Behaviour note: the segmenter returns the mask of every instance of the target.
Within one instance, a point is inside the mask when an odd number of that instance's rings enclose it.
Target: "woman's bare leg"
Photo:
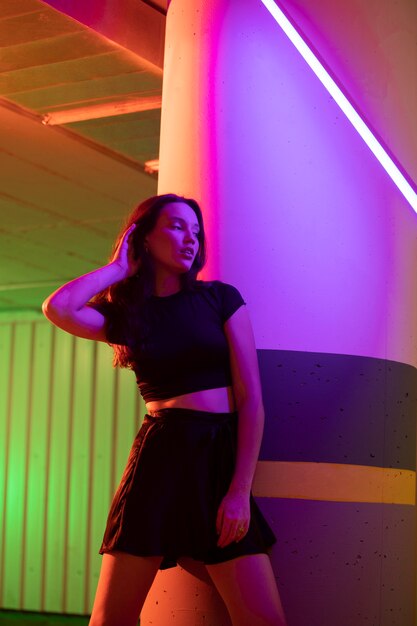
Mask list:
[[[157,573],[162,557],[140,557],[121,552],[103,553],[101,570],[89,626],[136,626],[144,603],[149,590]]]
[[[263,554],[246,555],[218,564],[206,565],[207,570],[224,602],[229,612],[233,626],[287,626],[285,617],[269,556]]]

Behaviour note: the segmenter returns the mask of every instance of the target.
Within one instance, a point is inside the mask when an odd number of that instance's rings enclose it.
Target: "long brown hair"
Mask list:
[[[115,252],[126,231],[133,223],[137,224],[130,239],[133,251],[134,259],[140,261],[137,274],[114,284],[95,295],[91,300],[91,304],[111,304],[111,314],[108,320],[109,324],[123,334],[125,345],[111,344],[114,350],[113,367],[131,367],[133,355],[132,348],[136,345],[145,346],[149,320],[147,314],[145,303],[153,293],[155,280],[153,265],[149,254],[145,250],[144,242],[146,237],[154,228],[161,212],[165,205],[175,202],[187,203],[194,211],[197,217],[200,229],[198,235],[199,247],[191,268],[180,275],[180,285],[183,290],[195,289],[198,274],[205,264],[206,260],[206,243],[202,212],[196,200],[171,193],[149,197],[138,205],[126,219],[114,242],[108,262],[112,262]]]

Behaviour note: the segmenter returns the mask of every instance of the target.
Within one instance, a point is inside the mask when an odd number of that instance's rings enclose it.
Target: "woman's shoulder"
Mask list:
[[[195,283],[195,287],[198,289],[209,289],[218,292],[223,293],[227,293],[233,291],[239,291],[236,287],[230,283],[229,283],[216,279],[210,281],[196,280]]]
[[[196,280],[195,283],[195,287],[198,289],[215,289],[220,290],[224,288],[225,287],[234,287],[228,283],[226,283],[223,281],[216,279],[214,279],[209,281],[200,280]]]
[[[210,293],[216,300],[227,306],[232,302],[232,306],[236,303],[246,304],[246,303],[239,289],[232,284],[219,280],[212,280],[210,281],[196,281],[196,289],[201,291],[206,290],[206,293]]]

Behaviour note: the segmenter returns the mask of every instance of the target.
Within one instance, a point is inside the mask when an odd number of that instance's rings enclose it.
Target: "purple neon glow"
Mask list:
[[[415,211],[417,213],[417,194],[405,177],[347,98],[343,93],[288,19],[277,5],[274,0],[260,0],[275,19],[282,29],[338,105],[363,139],[377,159]]]

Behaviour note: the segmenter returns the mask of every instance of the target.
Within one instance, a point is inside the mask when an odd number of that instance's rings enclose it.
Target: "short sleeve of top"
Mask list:
[[[117,309],[113,302],[106,301],[98,302],[88,303],[88,305],[101,313],[105,318],[105,335],[109,344],[127,345],[125,339],[122,326],[120,322],[120,315],[117,314]]]
[[[216,285],[220,297],[222,322],[224,324],[242,305],[246,304],[238,289],[232,285],[218,281],[213,281]]]

